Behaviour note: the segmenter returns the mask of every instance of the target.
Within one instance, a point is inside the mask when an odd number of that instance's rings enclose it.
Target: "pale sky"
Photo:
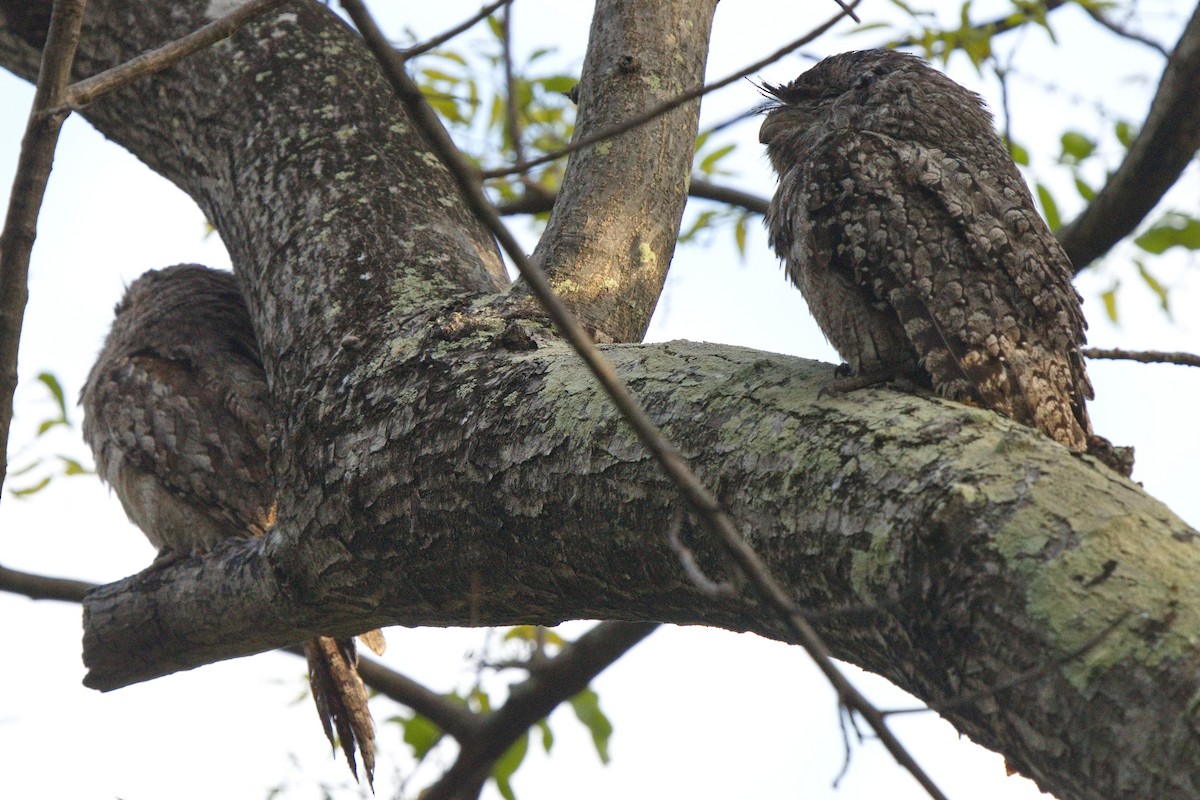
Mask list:
[[[0,665],[0,750],[6,796],[24,798],[265,798],[272,787],[286,784],[288,798],[355,797],[343,762],[330,756],[306,691],[301,660],[275,653],[225,662],[102,695],[81,687],[79,607],[0,595],[0,633],[10,645]],[[690,797],[914,799],[924,795],[875,741],[854,746],[847,776],[834,790],[844,757],[835,701],[800,650],[754,637],[710,630],[667,628],[656,633],[593,683],[615,728],[610,766],[600,766],[586,733],[567,710],[551,718],[557,741],[549,759],[535,745],[513,784],[519,798]],[[202,216],[189,199],[76,118],[65,125],[34,251],[10,459],[17,468],[36,455],[66,454],[91,462],[75,428],[31,443],[34,427],[50,411],[34,375],[52,370],[73,400],[102,340],[124,285],[143,271],[185,261],[228,265],[218,236],[205,236]],[[788,283],[756,223],[744,263],[725,234],[679,250],[648,338],[709,340],[832,361],[836,358]],[[1003,40],[1004,47],[1021,42],[1012,100],[1015,137],[1037,155],[1037,176],[1053,183],[1069,219],[1070,179],[1050,174],[1058,135],[1069,126],[1094,131],[1093,97],[1102,86],[1109,109],[1136,122],[1142,118],[1162,62],[1152,51],[1102,35],[1073,8],[1052,16],[1063,49],[1054,51],[1038,30]],[[1098,396],[1090,408],[1098,432],[1137,449],[1135,479],[1193,525],[1200,523],[1194,407],[1200,392],[1200,369],[1094,362],[1088,365]],[[18,570],[98,581],[113,581],[148,565],[154,552],[96,479],[62,479],[29,501],[6,496],[0,506],[0,563]],[[1172,288],[1173,319],[1166,318],[1130,266],[1126,245],[1079,279],[1094,345],[1200,352],[1200,289],[1192,260],[1175,256],[1148,262],[1158,278]],[[1006,776],[1002,759],[963,740],[931,713],[896,719],[895,729],[951,798],[1018,800],[1042,796],[1027,780]],[[715,79],[763,55],[832,13],[832,4],[737,0],[719,8],[709,75]],[[392,628],[387,663],[441,691],[464,687],[472,677],[462,655],[482,645],[482,631]],[[566,70],[579,70],[591,4],[516,0],[516,52],[552,44]],[[398,727],[385,721],[402,710],[384,699],[372,704],[379,729],[378,797],[391,797],[407,775],[410,795],[434,776],[428,767],[414,776]],[[32,87],[2,72],[0,89],[0,184],[7,197]],[[729,131],[739,146],[729,183],[767,196],[774,187],[751,121]],[[477,10],[477,1],[405,5],[405,24],[427,37]],[[1191,10],[1188,2],[1142,2],[1144,29],[1170,47]],[[753,87],[743,81],[703,102],[705,123],[724,121],[758,101]],[[884,38],[877,32],[827,36],[811,52],[818,55],[875,45]],[[858,682],[884,707],[911,706],[915,702],[871,675]],[[995,89],[959,57],[950,62],[950,74],[998,104]],[[1119,279],[1122,323],[1118,328],[1105,320],[1097,296]],[[764,80],[787,81],[812,62],[793,57],[762,72]],[[1199,214],[1195,173],[1170,196],[1175,206]],[[860,9],[866,19],[897,14],[889,2],[870,0]],[[977,2],[972,13],[987,19],[1004,4]]]

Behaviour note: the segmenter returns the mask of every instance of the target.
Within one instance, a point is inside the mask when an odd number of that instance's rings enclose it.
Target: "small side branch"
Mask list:
[[[1200,367],[1200,355],[1182,352],[1144,351],[1134,351],[1117,348],[1110,349],[1094,348],[1086,348],[1082,351],[1084,356],[1093,359],[1128,360],[1143,363],[1164,363]]]
[[[1175,182],[1200,147],[1200,105],[1194,101],[1200,89],[1200,7],[1196,7],[1167,63],[1145,122],[1120,166],[1093,200],[1076,219],[1058,231],[1060,241],[1078,272],[1109,250],[1116,242],[1133,231]]]
[[[168,68],[187,57],[228,37],[242,27],[282,4],[286,0],[250,0],[225,16],[185,36],[70,86],[64,102],[65,110],[76,110],[125,85]]]

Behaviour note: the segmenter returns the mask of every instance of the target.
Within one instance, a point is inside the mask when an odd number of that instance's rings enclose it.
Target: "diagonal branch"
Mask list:
[[[657,623],[604,622],[594,626],[545,665],[532,673],[528,679],[513,687],[504,706],[488,717],[476,735],[467,738],[459,737],[461,750],[455,762],[437,783],[423,794],[424,800],[450,800],[466,796],[485,781],[493,765],[521,735],[560,704],[584,690],[597,675],[657,629]]]
[[[400,48],[399,53],[402,62],[421,55],[435,49],[446,42],[465,32],[503,6],[510,4],[514,0],[496,0],[484,6],[476,13],[452,28],[421,43],[408,48]]]
[[[832,653],[751,546],[747,543],[715,497],[708,491],[617,376],[612,364],[605,359],[565,305],[559,300],[542,271],[528,259],[487,200],[464,159],[446,135],[416,85],[403,70],[360,0],[341,0],[396,91],[408,107],[410,116],[429,138],[440,159],[448,166],[472,212],[493,232],[541,304],[584,362],[633,431],[745,576],[763,603],[778,615],[793,642],[802,645],[837,692],[840,701],[851,713],[861,715],[891,754],[935,800],[945,796],[892,733],[880,711],[860,693],[833,662]]]
[[[55,0],[34,99],[23,140],[3,229],[0,233],[0,453],[6,453],[13,410],[13,399],[17,384],[17,357],[28,291],[30,256],[37,231],[37,221],[52,166],[59,135],[66,113],[48,111],[60,105],[66,93],[80,33],[86,0]],[[7,473],[7,460],[5,456],[0,461],[0,488],[4,483]]]
[[[185,58],[228,37],[240,28],[282,4],[286,0],[250,0],[223,17],[189,34],[152,51],[140,55],[122,64],[71,85],[66,95],[62,110],[77,110],[102,96],[134,81],[168,68]]]
[[[1105,253],[1116,243],[1134,230],[1177,180],[1200,147],[1200,104],[1195,101],[1200,92],[1200,9],[1199,5],[1193,13],[1166,65],[1146,120],[1120,166],[1093,200],[1076,219],[1058,231],[1058,237],[1078,272]]]

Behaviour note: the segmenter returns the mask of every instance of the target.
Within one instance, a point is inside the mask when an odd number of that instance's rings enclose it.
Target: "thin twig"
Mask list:
[[[37,233],[37,222],[53,162],[53,158],[62,124],[68,114],[48,111],[61,104],[70,81],[70,72],[79,40],[86,0],[55,0],[43,53],[35,94],[22,143],[3,229],[0,233],[0,488],[7,475],[7,451],[17,379],[17,356],[28,294],[28,280],[31,250]]]
[[[889,752],[937,800],[945,800],[945,796],[892,733],[878,710],[856,689],[833,662],[831,652],[778,583],[771,576],[765,564],[741,536],[714,496],[704,487],[620,380],[576,319],[551,288],[545,274],[526,257],[523,249],[507,229],[480,189],[475,172],[459,152],[417,86],[406,73],[360,0],[342,0],[341,4],[353,20],[413,122],[458,184],[463,200],[478,220],[492,231],[552,320],[583,360],[643,444],[745,574],[765,604],[777,613],[797,643],[803,645],[849,710],[865,718]]]
[[[1200,355],[1181,352],[1144,351],[1133,351],[1121,349],[1084,348],[1082,352],[1084,356],[1093,359],[1103,359],[1128,360],[1143,363],[1164,363],[1200,367]]]
[[[690,197],[725,203],[732,206],[738,206],[752,213],[765,215],[769,204],[769,199],[731,187],[724,186],[702,179],[694,178],[690,181],[688,192]],[[500,216],[546,213],[552,209],[557,196],[557,192],[547,192],[543,189],[539,191],[528,191],[518,199],[500,204],[495,208]]]
[[[704,593],[712,597],[737,597],[736,589],[732,582],[727,581],[717,582],[709,578],[700,568],[696,561],[693,553],[682,542],[680,537],[683,515],[682,510],[677,510],[668,529],[668,542],[671,548],[675,553],[685,573],[695,586]]]
[[[517,167],[524,169],[525,156],[519,120],[511,42],[511,23],[512,9],[511,4],[505,8],[502,20],[502,52],[506,92],[506,127],[515,155]]]
[[[143,77],[160,72],[189,56],[228,37],[242,27],[282,4],[286,0],[250,0],[228,14],[176,40],[72,85],[69,90],[64,107],[71,110],[76,110],[115,90]]]
[[[484,179],[503,177],[549,163],[578,150],[608,139],[646,124],[679,107],[741,79],[771,64],[822,35],[846,15],[843,11],[803,36],[793,41],[769,55],[714,83],[696,86],[646,111],[608,128],[578,139],[558,150],[530,160],[521,168],[514,166],[483,171],[479,174]],[[856,7],[862,0],[854,0],[849,4],[849,9]]]
[[[1145,36],[1130,31],[1111,21],[1097,8],[1087,3],[1079,3],[1082,10],[1101,26],[1118,36],[1148,46],[1165,58],[1170,58],[1170,51],[1162,44]]]
[[[402,63],[410,59],[424,54],[438,47],[469,29],[501,7],[509,4],[513,0],[497,0],[480,9],[476,14],[443,33],[410,48],[402,48],[397,51]]]

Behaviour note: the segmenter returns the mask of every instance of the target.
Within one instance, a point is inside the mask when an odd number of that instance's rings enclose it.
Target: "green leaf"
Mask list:
[[[31,486],[19,489],[12,489],[13,497],[27,497],[36,493],[42,490],[52,481],[49,475]]]
[[[546,91],[561,94],[567,94],[578,82],[578,78],[573,77],[566,75],[558,75],[540,79],[535,82],[539,85]]]
[[[1116,298],[1117,289],[1119,288],[1119,283],[1114,283],[1112,287],[1101,294],[1101,298],[1104,306],[1106,315],[1114,323],[1118,323],[1118,318]]]
[[[47,387],[56,401],[60,413],[65,423],[67,412],[67,408],[64,393],[60,383],[54,375],[48,372],[42,372],[37,375],[37,380]]]
[[[498,40],[503,40],[503,27],[499,18],[495,14],[487,16],[486,21],[493,36]]]
[[[1060,226],[1061,222],[1056,203],[1048,188],[1044,184],[1038,183],[1036,187],[1039,200],[1042,206],[1044,215],[1048,225],[1053,230],[1057,230]]]
[[[403,741],[411,747],[414,755],[418,760],[423,759],[442,737],[442,730],[430,719],[420,714],[414,714],[412,718],[396,717],[392,720],[399,723],[403,729]]]
[[[1169,315],[1170,313],[1168,289],[1161,283],[1146,269],[1144,264],[1138,259],[1133,260],[1138,269],[1139,275],[1150,289],[1155,293],[1159,300],[1160,308]]]
[[[547,720],[544,718],[535,724],[542,731],[542,745],[546,753],[550,753],[554,743],[554,736],[548,724]]]
[[[87,474],[92,472],[81,465],[78,461],[66,456],[59,455],[58,457],[63,464],[63,474],[69,476]]]
[[[1130,147],[1137,134],[1136,130],[1132,126],[1128,121],[1120,120],[1115,123],[1115,134],[1119,142],[1127,149]]]
[[[1077,174],[1074,179],[1076,188],[1082,198],[1086,201],[1091,202],[1096,197],[1096,191],[1089,186]]]
[[[528,751],[529,735],[527,730],[495,763],[491,775],[497,785],[497,789],[506,800],[516,800],[515,795],[511,787],[509,780],[519,767]]]
[[[1191,250],[1200,249],[1200,220],[1180,213],[1168,213],[1149,229],[1134,239],[1134,244],[1145,251],[1156,255],[1161,254],[1171,247],[1178,246]]]
[[[714,173],[717,163],[723,158],[733,151],[736,145],[732,143],[719,148],[703,158],[698,168],[702,173],[710,175]]]
[[[749,218],[749,214],[741,214],[735,222],[734,227],[735,244],[740,255],[744,260],[746,253],[747,231]]]
[[[613,731],[612,724],[599,707],[598,696],[594,690],[588,688],[573,697],[569,701],[575,714],[579,720],[590,732],[599,757],[603,764],[609,764],[609,756],[608,747]]]
[[[1007,142],[1010,155],[1014,162],[1022,166],[1030,166],[1029,154],[1026,148],[1014,141],[1010,140]]]
[[[1062,153],[1061,160],[1068,163],[1077,163],[1085,159],[1095,151],[1096,143],[1085,135],[1077,131],[1067,131],[1061,136]]]

